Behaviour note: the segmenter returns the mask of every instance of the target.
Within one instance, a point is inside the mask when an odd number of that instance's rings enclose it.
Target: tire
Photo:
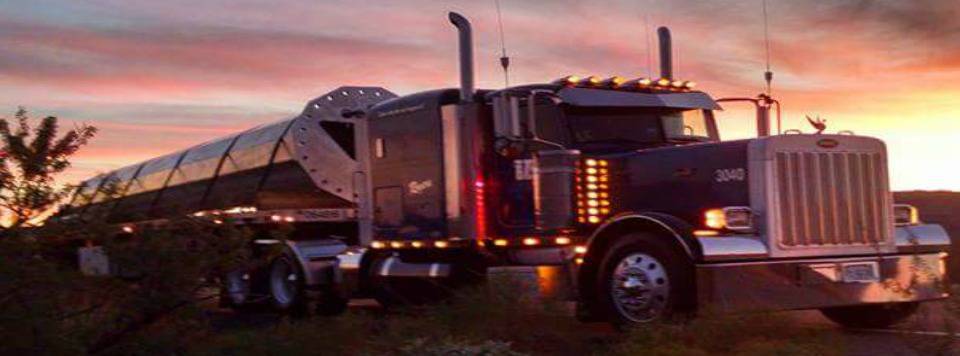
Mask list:
[[[821,313],[830,320],[844,327],[851,328],[886,328],[902,322],[914,314],[918,309],[920,303],[914,302],[906,302],[904,303],[898,303],[876,304],[829,308],[821,309]]]
[[[619,327],[627,327],[659,321],[666,321],[691,314],[695,307],[695,282],[693,264],[687,256],[677,251],[666,242],[658,241],[661,237],[656,235],[640,233],[621,236],[611,245],[600,262],[596,288],[598,310],[604,319]]]
[[[305,288],[304,274],[300,266],[289,255],[282,255],[274,260],[270,267],[268,278],[269,299],[273,309],[279,312],[295,315],[302,315],[306,314],[308,303]]]

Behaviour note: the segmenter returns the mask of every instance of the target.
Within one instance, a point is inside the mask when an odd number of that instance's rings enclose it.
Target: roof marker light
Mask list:
[[[661,86],[665,87],[670,85],[671,83],[671,81],[669,79],[665,78],[661,78],[655,83],[659,86]]]
[[[693,89],[695,86],[696,88],[696,83],[692,81],[686,81],[684,84],[684,86],[688,89]]]
[[[645,78],[638,78],[636,79],[630,80],[622,84],[621,87],[625,88],[636,89],[643,89],[649,87],[652,83],[651,79]]]
[[[674,81],[671,83],[674,88],[683,88],[684,86],[684,81],[676,80],[678,81]]]
[[[589,76],[579,83],[591,86],[599,86],[603,81],[600,77],[596,76]]]
[[[555,84],[570,86],[577,85],[582,79],[578,76],[574,75],[571,75],[564,77],[554,81],[554,85]]]
[[[627,82],[627,79],[623,77],[619,76],[614,76],[603,80],[602,85],[606,87],[614,88],[618,88],[620,87]]]

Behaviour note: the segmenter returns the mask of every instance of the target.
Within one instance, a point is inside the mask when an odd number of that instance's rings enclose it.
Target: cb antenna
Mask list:
[[[652,55],[651,34],[650,17],[649,13],[644,13],[644,22],[646,53],[646,72],[648,78],[652,77]]]
[[[771,69],[770,41],[769,34],[768,16],[767,7],[767,0],[762,0],[763,23],[764,27],[765,64],[764,78],[766,83],[766,95],[769,97],[772,91],[772,87],[773,73]]]
[[[495,0],[495,3],[497,14],[499,33],[501,48],[501,57],[499,58],[504,74],[504,86],[509,88],[509,69],[510,59],[507,54],[505,43],[505,38],[503,25],[501,8],[499,0]]]

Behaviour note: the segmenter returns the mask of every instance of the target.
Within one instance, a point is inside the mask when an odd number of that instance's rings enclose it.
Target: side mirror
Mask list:
[[[505,93],[498,97],[494,98],[493,102],[494,112],[494,129],[497,136],[515,140],[519,140],[523,138],[520,122],[520,101],[521,97],[509,93]]]

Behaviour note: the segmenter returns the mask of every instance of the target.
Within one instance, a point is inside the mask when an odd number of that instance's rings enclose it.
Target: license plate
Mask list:
[[[842,274],[844,282],[859,283],[870,283],[879,281],[879,270],[877,262],[859,262],[855,263],[846,263],[842,265]]]

